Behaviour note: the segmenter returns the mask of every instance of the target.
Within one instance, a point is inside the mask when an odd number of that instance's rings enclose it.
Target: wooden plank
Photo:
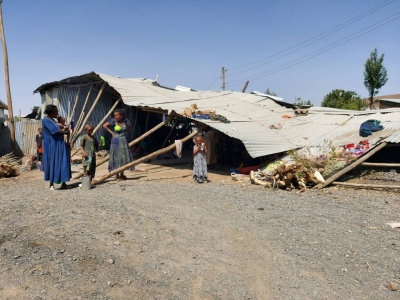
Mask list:
[[[375,163],[365,162],[361,164],[362,166],[373,167],[391,167],[400,168],[400,163]]]
[[[109,116],[113,111],[118,104],[121,100],[122,98],[120,97],[114,104],[107,114],[104,117],[100,122],[94,129],[92,134],[95,134],[96,132],[102,125]],[[75,152],[71,154],[71,157],[75,155],[76,155],[79,150],[79,147]]]
[[[160,128],[166,124],[170,121],[171,117],[170,117],[164,122],[162,122],[160,123],[144,134],[128,144],[129,147],[131,147],[148,136],[152,133]],[[97,161],[96,166],[97,167],[101,165],[109,160],[109,157],[107,156],[101,159],[102,160]],[[79,172],[79,173],[73,176],[73,179],[77,179],[83,176],[83,172]]]
[[[81,126],[74,136],[73,140],[72,138],[71,141],[71,145],[75,145],[74,144],[76,140],[83,130],[85,126],[87,121],[99,100],[105,87],[107,84],[107,82],[104,82],[93,104],[88,112],[85,117],[85,118],[82,123]]]
[[[391,189],[400,189],[400,185],[387,185],[369,184],[358,184],[354,183],[336,182],[336,181],[331,183],[334,185],[338,185],[351,187],[368,188],[374,188]]]
[[[340,177],[353,169],[358,166],[373,155],[386,146],[387,142],[384,142],[369,151],[357,160],[337,173],[330,177],[325,180],[325,183],[321,183],[315,186],[314,188],[320,189],[325,187],[329,185],[333,182]]]
[[[154,152],[146,156],[140,158],[132,162],[110,172],[100,177],[93,180],[92,179],[92,184],[94,185],[99,183],[107,179],[108,178],[118,174],[126,170],[127,169],[137,165],[150,159],[156,157],[160,155],[168,152],[172,150],[176,147],[175,143],[167,147]],[[189,140],[207,127],[203,125],[200,129],[195,131],[181,140],[182,142],[183,143]]]
[[[79,87],[77,92],[74,105],[72,111],[70,115],[68,115],[67,124],[70,124],[76,109],[77,104],[79,99],[79,95],[81,88],[82,87]]]

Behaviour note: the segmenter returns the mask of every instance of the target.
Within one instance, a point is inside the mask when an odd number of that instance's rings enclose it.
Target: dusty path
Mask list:
[[[43,182],[34,172],[28,172],[17,178],[0,180],[0,299],[400,299],[400,291],[389,291],[384,285],[388,282],[400,283],[399,253],[400,247],[400,231],[389,227],[384,223],[400,220],[400,196],[396,193],[331,188],[326,190],[301,193],[268,190],[258,187],[231,183],[216,175],[211,183],[204,185],[191,184],[184,169],[180,180],[156,180],[144,172],[128,173],[131,180],[121,183],[110,181],[89,191],[76,188],[65,191],[47,191]]]

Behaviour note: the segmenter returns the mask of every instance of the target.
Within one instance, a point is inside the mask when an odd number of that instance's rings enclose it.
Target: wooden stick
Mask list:
[[[71,123],[73,116],[75,112],[76,107],[78,102],[79,96],[80,91],[81,87],[79,87],[77,93],[75,100],[75,101],[70,117],[69,115],[68,124],[70,124]]]
[[[120,101],[121,101],[122,98],[120,97],[114,104],[112,107],[105,116],[96,127],[97,128],[94,128],[92,135],[95,134],[95,133],[102,125],[112,112]],[[79,147],[75,152],[71,154],[71,157],[77,154],[79,150]]]
[[[174,124],[171,129],[163,143],[161,149],[164,148],[165,145],[173,132],[175,131],[176,127],[175,125],[177,124]]]
[[[76,124],[75,125],[75,129],[71,138],[71,140],[75,139],[76,133],[80,127],[81,126],[81,122],[83,118],[84,114],[84,111],[90,95],[91,94],[92,86],[93,86],[91,83],[89,91],[86,98],[80,115],[78,119]],[[71,144],[71,147],[73,147],[73,144]]]
[[[142,135],[133,141],[128,144],[129,147],[131,147],[148,136],[152,133],[154,132],[169,122],[172,117],[168,117],[167,120],[160,123],[156,126],[154,127],[150,130],[146,132]]]
[[[136,108],[135,121],[134,120],[133,131],[133,136],[135,134],[135,130],[137,122],[138,110],[137,106]]]
[[[398,163],[373,163],[365,162],[361,164],[362,166],[377,167],[391,167],[400,168],[400,164]]]
[[[357,184],[353,183],[337,182],[335,181],[331,183],[334,185],[339,185],[351,187],[368,188],[374,188],[391,189],[400,189],[400,186],[398,185],[385,185],[367,184]]]
[[[351,164],[335,174],[325,180],[325,183],[321,183],[315,186],[314,188],[320,189],[326,187],[340,177],[356,167],[362,163],[374,154],[386,146],[386,144],[388,143],[384,142],[369,151],[364,155],[360,158]]]
[[[4,64],[5,80],[5,84],[7,100],[7,107],[9,120],[9,124],[11,143],[12,150],[15,155],[16,153],[16,142],[15,133],[14,120],[12,102],[11,91],[9,79],[9,75],[8,54],[6,44],[4,29],[3,22],[1,0],[0,3],[0,37],[2,42],[3,58]]]
[[[78,137],[80,133],[81,133],[85,126],[87,121],[99,100],[105,87],[107,83],[108,82],[104,82],[93,104],[87,114],[79,130],[71,141],[71,145],[73,145]]]
[[[120,97],[114,104],[112,107],[105,116],[96,127],[93,131],[93,134],[100,128],[107,119],[108,117],[109,119],[109,116],[114,110],[118,104],[122,99],[122,97]]]
[[[146,122],[145,128],[145,132],[147,132],[149,118],[150,112],[148,112]],[[143,142],[143,138],[141,144],[142,147]]]
[[[129,147],[131,147],[157,130],[163,126],[170,121],[170,117],[164,122],[162,122],[144,134],[128,144]],[[96,167],[97,167],[101,165],[109,160],[109,157],[107,156],[102,159],[98,161],[97,160]],[[83,172],[80,172],[74,176],[73,179],[76,179],[80,178],[83,174]]]
[[[110,177],[122,172],[127,169],[137,165],[152,158],[168,152],[172,150],[176,147],[174,143],[167,147],[154,152],[148,155],[134,161],[125,165],[106,174],[96,179],[92,180],[92,184],[94,185],[99,183]],[[204,126],[198,130],[195,131],[180,141],[183,143],[189,140],[207,127],[205,126]]]

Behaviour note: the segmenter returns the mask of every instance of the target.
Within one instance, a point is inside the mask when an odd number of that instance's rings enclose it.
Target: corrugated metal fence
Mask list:
[[[17,155],[31,155],[36,154],[36,140],[35,138],[39,128],[41,127],[41,121],[37,120],[22,120],[15,123],[15,134],[17,145],[16,144],[17,150]],[[1,132],[0,130],[0,156],[12,152],[10,131],[8,126],[5,126]]]

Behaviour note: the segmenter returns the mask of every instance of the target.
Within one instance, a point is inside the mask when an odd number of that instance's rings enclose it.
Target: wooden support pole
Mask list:
[[[86,104],[87,104],[89,97],[91,93],[92,87],[93,86],[91,83],[89,91],[87,95],[82,109],[79,117],[75,125],[75,129],[72,136],[71,135],[71,139],[72,141],[75,137],[77,132],[81,125],[82,120],[84,116]],[[73,147],[73,144],[71,144],[71,147]]]
[[[108,117],[109,119],[109,116],[114,110],[118,104],[122,100],[121,96],[114,104],[108,112],[96,127],[95,129],[94,127],[93,134],[103,125],[103,124],[107,119]]]
[[[246,81],[246,82],[242,90],[242,93],[245,93],[245,89],[246,90],[249,83],[249,81]]]
[[[141,136],[129,143],[128,146],[131,147],[139,142],[157,130],[166,124],[170,121],[171,117],[170,117],[164,122],[162,122],[147,132],[146,132]],[[102,159],[98,161],[97,160],[96,167],[97,167],[101,165],[109,160],[109,157],[107,156]],[[74,176],[73,175],[73,179],[77,179],[80,178],[83,174],[83,172],[80,172]]]
[[[148,112],[146,120],[145,129],[145,134],[147,132],[148,124],[149,120],[150,112]],[[142,139],[141,146],[143,143],[144,139]]]
[[[136,106],[136,109],[135,118],[134,123],[132,131],[133,129],[133,136],[135,133],[135,131],[137,123],[138,112],[138,108]]]
[[[76,109],[77,104],[79,99],[79,95],[81,87],[79,87],[76,95],[74,105],[71,113],[68,117],[67,125],[68,124],[72,123],[71,122]]]
[[[368,184],[357,184],[353,183],[337,182],[336,181],[331,184],[335,185],[339,185],[347,187],[364,188],[374,188],[391,189],[400,189],[400,186],[398,185],[386,185]]]
[[[91,93],[93,86],[93,84],[91,84],[89,90],[89,91],[86,98],[83,106],[82,109],[79,120],[79,124],[76,124],[76,129],[78,130],[82,125],[83,116],[85,115],[85,109]]]
[[[93,104],[87,114],[79,130],[79,131],[76,132],[76,134],[72,140],[71,138],[71,146],[73,145],[78,137],[81,133],[85,126],[87,121],[99,100],[105,87],[107,83],[108,82],[104,82]]]
[[[121,100],[122,98],[120,97],[114,104],[112,107],[100,122],[93,131],[92,135],[100,128],[109,116],[113,111],[118,104]],[[75,155],[79,151],[79,147],[75,152],[71,154],[71,157]]]
[[[340,171],[325,180],[325,183],[321,183],[315,186],[314,188],[320,189],[325,187],[329,185],[337,179],[362,163],[377,152],[386,146],[387,144],[388,143],[384,142],[369,151],[364,155],[354,162]]]
[[[161,149],[164,148],[165,145],[172,134],[175,130],[176,128],[175,124],[173,125],[171,129],[164,141],[161,147]]]
[[[141,158],[134,161],[121,167],[110,172],[109,173],[99,177],[99,178],[92,180],[92,184],[94,185],[99,183],[110,177],[111,177],[126,170],[127,169],[137,165],[152,158],[156,157],[160,155],[168,152],[172,150],[176,147],[175,143],[165,148],[161,149]],[[181,140],[182,142],[183,143],[189,140],[199,133],[200,132],[205,129],[206,126],[204,126],[198,130],[195,131]]]
[[[16,147],[16,142],[15,133],[14,120],[12,102],[11,92],[9,78],[8,52],[7,51],[5,36],[3,23],[2,10],[2,1],[0,1],[0,37],[2,42],[3,58],[4,62],[5,82],[5,86],[6,90],[8,111],[9,121],[9,125],[11,141],[12,150],[15,155]]]
[[[362,166],[373,167],[382,167],[386,168],[384,167],[390,168],[388,167],[400,168],[400,164],[398,163],[375,163],[365,162],[361,164]]]

